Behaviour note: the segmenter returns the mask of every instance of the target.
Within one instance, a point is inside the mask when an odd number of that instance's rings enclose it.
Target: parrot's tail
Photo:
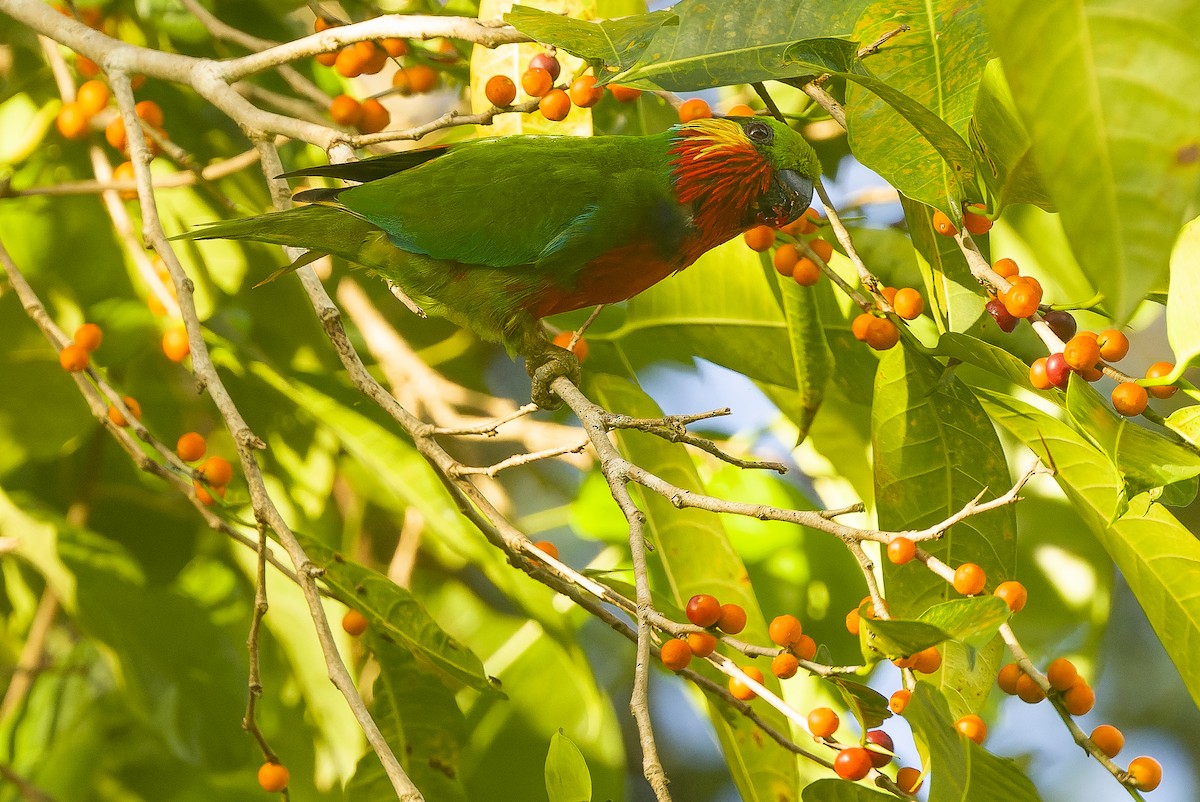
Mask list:
[[[172,240],[232,239],[255,241],[302,249],[308,251],[290,265],[273,273],[259,284],[266,283],[326,255],[333,254],[367,267],[379,267],[363,257],[369,256],[370,250],[365,247],[367,243],[380,238],[380,230],[340,208],[315,204],[258,216],[209,224],[199,229],[174,236]]]

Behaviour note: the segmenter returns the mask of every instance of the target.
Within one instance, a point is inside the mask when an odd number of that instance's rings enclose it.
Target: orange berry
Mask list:
[[[1046,357],[1040,357],[1034,361],[1029,370],[1029,379],[1032,386],[1039,390],[1048,390],[1054,386],[1048,375],[1047,367],[1048,361]]]
[[[226,493],[226,487],[215,487],[209,488],[197,481],[193,481],[193,485],[197,499],[203,504],[207,506],[211,505],[215,502],[212,492],[223,499]]]
[[[1042,293],[1040,288],[1026,281],[1012,283],[1009,289],[1000,293],[999,299],[1009,313],[1015,318],[1021,319],[1028,318],[1036,312],[1041,301]]]
[[[115,116],[105,128],[105,139],[113,148],[119,151],[125,151],[127,144],[127,137],[123,119],[119,116]]]
[[[588,75],[583,75],[573,81],[568,90],[569,97],[574,105],[584,108],[588,108],[600,102],[604,94],[604,88],[595,86],[596,80],[594,76]]]
[[[544,97],[553,87],[553,78],[547,70],[535,67],[531,67],[524,72],[521,78],[522,89],[532,97]]]
[[[1123,748],[1125,739],[1123,734],[1118,728],[1105,724],[1097,726],[1089,736],[1095,745],[1109,758],[1115,758]]]
[[[1096,367],[1079,372],[1081,377],[1089,383],[1093,383],[1100,380],[1104,375],[1101,369]]]
[[[896,287],[885,286],[879,289],[879,294],[887,301],[889,305],[893,303],[898,290]]]
[[[783,647],[789,647],[798,641],[803,634],[801,622],[794,616],[790,614],[786,614],[775,617],[768,626],[768,633],[772,642]]]
[[[1019,275],[1019,268],[1017,264],[1013,259],[1005,257],[996,261],[993,266],[993,271],[1004,278],[1009,279]]]
[[[746,104],[736,104],[725,112],[724,116],[731,117],[750,117],[755,116],[754,110]]]
[[[1128,770],[1132,782],[1139,790],[1152,791],[1158,787],[1162,779],[1162,768],[1158,761],[1146,756],[1136,758],[1130,762]]]
[[[164,121],[164,115],[159,105],[153,101],[146,100],[138,102],[135,106],[135,112],[139,118],[143,120],[153,128],[162,128]]]
[[[694,625],[702,627],[709,627],[717,623],[722,613],[722,607],[716,598],[707,594],[697,594],[690,598],[686,606],[686,616]]]
[[[636,101],[641,94],[641,90],[629,87],[617,85],[609,85],[609,89],[612,95],[618,102],[625,103]]]
[[[107,411],[107,415],[110,421],[115,425],[119,427],[129,426],[129,422],[126,418],[123,412],[114,405],[110,405]],[[132,415],[134,419],[140,420],[142,416],[142,411],[139,404],[134,398],[126,396],[121,399]]]
[[[1102,332],[1097,336],[1097,343],[1100,349],[1101,358],[1108,362],[1118,362],[1127,355],[1130,345],[1128,338],[1125,334],[1117,330],[1110,329]]]
[[[1146,378],[1157,379],[1168,375],[1173,371],[1175,366],[1171,363],[1163,361],[1155,363],[1148,368],[1146,372]],[[1158,398],[1168,398],[1174,395],[1177,391],[1178,387],[1174,385],[1165,385],[1146,388],[1150,394]]]
[[[341,93],[332,100],[329,110],[330,116],[335,123],[345,126],[354,126],[362,119],[363,111],[361,104],[354,98]]]
[[[439,84],[440,75],[438,71],[425,64],[417,64],[403,70],[407,74],[410,90],[415,94],[427,93],[435,88]]]
[[[958,229],[954,225],[948,216],[944,214],[941,210],[934,210],[932,217],[932,224],[935,231],[944,236],[953,236],[958,233]]]
[[[489,102],[498,107],[506,107],[512,104],[516,96],[516,87],[513,81],[506,75],[493,75],[487,82],[485,86],[485,94]]]
[[[719,629],[729,634],[738,634],[745,628],[747,621],[747,616],[743,607],[734,603],[728,603],[721,606],[720,615],[716,624]]]
[[[901,715],[906,708],[911,698],[911,691],[903,688],[894,692],[889,699],[889,708],[894,714]]]
[[[820,267],[813,261],[807,257],[801,257],[793,269],[792,278],[801,286],[813,286],[819,281],[822,272]]]
[[[1068,366],[1074,370],[1081,372],[1095,367],[1101,356],[1097,338],[1082,335],[1071,338],[1065,345],[1062,353]]]
[[[374,98],[368,98],[361,103],[362,116],[357,125],[358,130],[363,134],[377,133],[386,129],[390,123],[390,113],[380,101]]]
[[[963,215],[964,228],[973,235],[980,235],[986,233],[991,229],[993,222],[985,215],[965,211]]]
[[[845,618],[845,625],[848,632],[856,637],[860,634],[861,628],[861,616],[858,609],[850,609]]]
[[[915,542],[906,537],[900,536],[893,539],[887,546],[887,555],[890,562],[897,565],[903,565],[908,563],[915,557],[917,548]]]
[[[353,637],[357,637],[363,634],[367,630],[369,623],[367,619],[357,609],[351,608],[346,611],[343,617],[341,623],[343,630]]]
[[[887,318],[877,318],[873,317],[869,324],[866,334],[866,343],[873,349],[879,351],[887,350],[893,347],[899,342],[900,334],[898,327]]]
[[[233,478],[233,467],[229,461],[219,456],[210,456],[201,465],[198,470],[203,479],[212,487],[226,487]]]
[[[681,123],[687,123],[698,119],[711,118],[713,115],[708,103],[702,99],[698,98],[693,98],[684,102],[678,109],[678,113]]]
[[[808,247],[823,261],[828,263],[833,253],[833,245],[827,240],[820,238],[815,238],[807,242]]]
[[[557,560],[559,557],[559,551],[556,545],[549,541],[541,540],[533,543],[534,546],[550,557]]]
[[[82,55],[77,55],[75,61],[75,67],[80,76],[86,78],[95,78],[100,72],[99,65],[95,62]]]
[[[692,652],[686,640],[674,638],[664,642],[660,649],[660,657],[664,666],[673,671],[680,671],[686,668],[692,659]]]
[[[173,362],[181,362],[190,354],[190,346],[185,327],[179,326],[167,330],[164,334],[162,340],[163,353]]]
[[[409,53],[409,48],[406,40],[398,38],[387,38],[379,41],[378,44],[389,57],[396,58],[403,57]]]
[[[1094,706],[1096,699],[1093,689],[1084,680],[1080,679],[1062,694],[1063,705],[1072,716],[1082,716],[1089,712]]]
[[[820,707],[812,710],[807,716],[806,720],[809,731],[816,738],[829,738],[835,733],[841,722],[836,712],[827,707]]]
[[[923,298],[917,290],[910,288],[902,288],[897,291],[891,303],[897,315],[906,320],[912,320],[920,316],[924,310]]]
[[[998,673],[997,684],[1003,692],[1009,695],[1016,695],[1019,678],[1025,674],[1017,663],[1010,663],[1003,667]]]
[[[1002,599],[1013,613],[1019,612],[1025,607],[1028,597],[1027,589],[1020,583],[1014,580],[1009,580],[999,584],[994,591],[995,596]]]
[[[790,649],[799,659],[811,661],[815,656],[817,649],[815,640],[805,633]]]
[[[915,672],[926,674],[931,674],[936,672],[940,668],[942,661],[942,655],[936,646],[925,648],[914,656],[914,662],[912,667]]]
[[[59,354],[59,362],[63,369],[69,372],[74,373],[80,372],[84,370],[88,367],[90,360],[89,350],[78,344],[70,344],[62,348]]]
[[[815,209],[809,208],[801,215],[794,220],[783,227],[782,230],[793,236],[802,236],[812,234],[819,230],[820,215]]]
[[[134,168],[132,162],[127,161],[118,165],[114,170],[112,176],[113,181],[123,183],[130,182],[134,182],[136,179]],[[118,190],[118,196],[125,200],[131,200],[137,198],[137,193],[136,189]]]
[[[573,348],[570,349],[581,363],[586,359],[590,350],[587,341],[581,337],[576,342]],[[566,350],[574,334],[572,331],[562,331],[555,335],[553,339],[553,344]]]
[[[773,674],[780,679],[787,679],[796,675],[799,667],[799,663],[797,657],[789,652],[785,651],[777,655],[772,661],[771,669]]]
[[[314,22],[314,32],[320,32],[333,27],[337,27],[341,24],[335,21],[331,21],[323,17],[317,16]]]
[[[352,44],[341,49],[337,54],[334,61],[334,69],[342,76],[348,78],[355,78],[362,74],[365,63],[364,57],[360,50]]]
[[[728,683],[728,687],[731,694],[737,699],[744,701],[749,701],[755,698],[757,695],[756,691],[748,686],[738,678],[730,676]],[[741,669],[747,676],[759,683],[762,683],[764,678],[762,672],[757,668],[753,666],[742,666]]]
[[[379,73],[387,64],[389,60],[389,56],[386,51],[372,42],[361,42],[356,44],[356,47],[362,47],[365,58],[362,68],[362,74],[367,75],[374,75]],[[369,50],[364,46],[365,44],[370,46]]]
[[[894,658],[890,661],[898,668],[903,669],[911,669],[915,663],[915,655],[910,655],[910,656],[898,658]]]
[[[955,728],[959,733],[978,744],[982,744],[986,738],[987,732],[987,727],[982,718],[974,714],[969,714],[962,717],[955,722]]]
[[[330,52],[317,54],[314,59],[320,64],[327,67],[333,67],[337,61],[338,51],[332,51]]]
[[[88,134],[90,116],[78,102],[62,104],[56,119],[57,128],[65,139],[78,140],[86,138]]]
[[[956,591],[967,596],[976,595],[983,591],[986,584],[986,575],[981,567],[973,563],[964,563],[955,570],[953,581],[953,585]]]
[[[688,644],[694,656],[702,658],[708,657],[716,648],[718,641],[716,637],[708,633],[700,632],[688,633],[687,640]]]
[[[854,337],[860,341],[865,342],[867,338],[867,333],[871,323],[876,319],[875,316],[869,313],[861,313],[852,321],[851,330]]]
[[[79,346],[90,352],[97,350],[101,344],[103,337],[103,331],[97,324],[91,323],[85,323],[78,327],[74,333],[73,338],[74,344]]]
[[[561,121],[567,117],[571,109],[571,101],[566,92],[560,89],[552,89],[541,98],[538,104],[539,110],[546,119],[553,121]]]
[[[903,767],[898,770],[895,781],[897,785],[901,790],[911,794],[917,792],[923,783],[919,769],[912,767]]]
[[[190,462],[198,460],[203,457],[207,446],[205,438],[201,435],[195,432],[187,432],[180,437],[177,442],[176,451],[179,458],[185,462]]]
[[[288,786],[290,776],[287,768],[281,764],[273,762],[267,762],[262,765],[258,771],[257,777],[260,785],[264,790],[270,793],[278,793]]]
[[[76,102],[88,116],[93,116],[106,108],[110,97],[110,91],[107,85],[99,80],[89,80],[79,87],[76,94]]]
[[[747,246],[756,251],[763,252],[769,249],[774,245],[775,239],[775,231],[768,226],[760,225],[749,229],[743,234],[743,238]]]
[[[1123,382],[1115,387],[1110,396],[1114,407],[1118,413],[1126,417],[1134,417],[1144,412],[1148,405],[1148,393],[1147,388],[1131,382]]]
[[[837,774],[844,779],[854,781],[861,780],[869,774],[872,767],[871,753],[864,748],[855,746],[842,749],[836,756],[834,762],[834,769]]]
[[[776,270],[780,275],[787,277],[792,277],[796,265],[801,259],[798,249],[793,245],[788,242],[779,246],[775,251],[773,258],[773,263]]]
[[[1016,695],[1023,701],[1027,703],[1034,704],[1039,702],[1045,699],[1045,692],[1036,682],[1032,677],[1022,672],[1016,683]]]

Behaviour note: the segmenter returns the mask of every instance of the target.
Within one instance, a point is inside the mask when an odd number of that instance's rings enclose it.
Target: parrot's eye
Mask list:
[[[745,130],[748,136],[753,142],[761,144],[770,144],[773,132],[770,126],[761,122],[752,122],[745,125]]]

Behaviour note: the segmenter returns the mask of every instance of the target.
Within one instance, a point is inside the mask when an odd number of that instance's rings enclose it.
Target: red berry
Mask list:
[[[890,753],[894,751],[894,744],[892,739],[884,730],[872,730],[867,732],[866,739],[868,743],[882,748],[886,752],[878,752],[868,749],[870,753],[873,767],[876,768],[881,768],[891,762],[893,755],[884,753]]]
[[[844,779],[854,781],[861,780],[869,774],[872,767],[872,754],[862,747],[848,747],[840,751],[834,759],[834,769],[837,774]]]
[[[679,108],[678,112],[679,118],[682,123],[687,123],[697,119],[710,118],[713,116],[708,103],[702,99],[698,98],[693,98],[684,102]]]
[[[997,299],[993,299],[988,301],[985,307],[986,311],[991,315],[1000,329],[1005,332],[1013,332],[1019,320],[1009,313],[1007,309],[1002,302]]]
[[[688,633],[687,640],[688,644],[694,656],[702,658],[708,657],[716,648],[718,641],[716,637],[708,633],[700,632]]]
[[[717,623],[722,614],[722,607],[716,598],[707,594],[698,594],[691,597],[686,606],[686,616],[694,625],[702,627],[709,627]]]
[[[1074,317],[1068,312],[1060,310],[1052,310],[1045,313],[1043,319],[1060,339],[1065,342],[1069,341],[1077,333],[1077,323]]]
[[[550,76],[552,81],[557,80],[561,73],[561,65],[555,56],[549,53],[544,52],[536,55],[529,61],[529,68],[545,70]]]
[[[1062,353],[1055,353],[1046,357],[1046,376],[1052,386],[1065,390],[1068,386],[1071,371]]]
[[[1146,388],[1131,382],[1125,382],[1120,384],[1112,391],[1111,398],[1114,407],[1118,413],[1126,417],[1134,417],[1144,412],[1148,405],[1148,393]]]
[[[772,672],[778,679],[787,679],[795,676],[798,671],[799,665],[797,657],[789,652],[785,651],[775,656],[772,661]]]
[[[582,108],[589,108],[600,102],[604,94],[604,87],[596,87],[596,78],[590,75],[583,75],[571,83],[568,93],[573,104]]]

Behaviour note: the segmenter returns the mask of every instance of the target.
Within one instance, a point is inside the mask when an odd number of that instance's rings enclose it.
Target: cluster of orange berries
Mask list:
[[[357,42],[334,51],[316,55],[318,63],[332,68],[345,78],[377,74],[385,67],[389,59],[406,56],[409,52],[409,45],[404,39],[388,38],[377,42],[367,41]],[[329,107],[330,118],[339,125],[356,128],[360,133],[369,134],[385,130],[390,123],[390,113],[377,98],[368,98],[360,102],[351,96],[343,94],[334,98]],[[427,64],[417,64],[400,68],[393,76],[392,85],[404,95],[431,91],[438,83],[439,73]],[[341,25],[318,16],[313,29],[317,32]]]
[[[856,339],[869,345],[872,349],[881,351],[890,349],[897,344],[900,338],[899,328],[887,317],[881,317],[871,312],[864,312],[855,317],[851,325],[851,332]],[[885,286],[880,289],[880,293],[898,316],[905,320],[914,320],[924,312],[924,299],[916,289],[906,287],[896,288]]]
[[[821,273],[819,264],[797,246],[802,245],[813,252],[823,262],[828,262],[833,253],[832,243],[818,236],[820,225],[820,214],[814,209],[810,208],[801,216],[777,230],[767,225],[754,226],[743,233],[743,240],[750,249],[761,253],[776,248],[773,258],[773,264],[780,275],[793,278],[801,286],[810,286],[818,282]],[[776,247],[779,232],[788,235],[784,242]]]
[[[833,762],[834,772],[844,779],[855,781],[865,778],[872,769],[880,769],[888,765],[894,758],[894,741],[884,730],[871,730],[865,733],[862,746],[851,746],[840,748]],[[827,707],[819,707],[812,710],[806,717],[807,726],[814,739],[829,741],[840,726],[840,719],[836,712]],[[911,793],[919,789],[922,783],[919,770],[912,767],[901,767],[897,773],[896,784],[904,791]]]
[[[530,97],[538,99],[538,109],[545,118],[554,121],[561,121],[567,117],[573,105],[583,108],[593,107],[604,98],[606,87],[597,85],[597,79],[591,75],[580,75],[564,87],[555,85],[561,74],[562,66],[553,52],[544,52],[536,55],[531,59],[520,79],[521,90]],[[485,84],[485,96],[495,107],[506,108],[512,105],[517,95],[517,85],[506,75],[492,75]],[[613,85],[607,87],[619,102],[631,102],[641,95],[640,90]]]

